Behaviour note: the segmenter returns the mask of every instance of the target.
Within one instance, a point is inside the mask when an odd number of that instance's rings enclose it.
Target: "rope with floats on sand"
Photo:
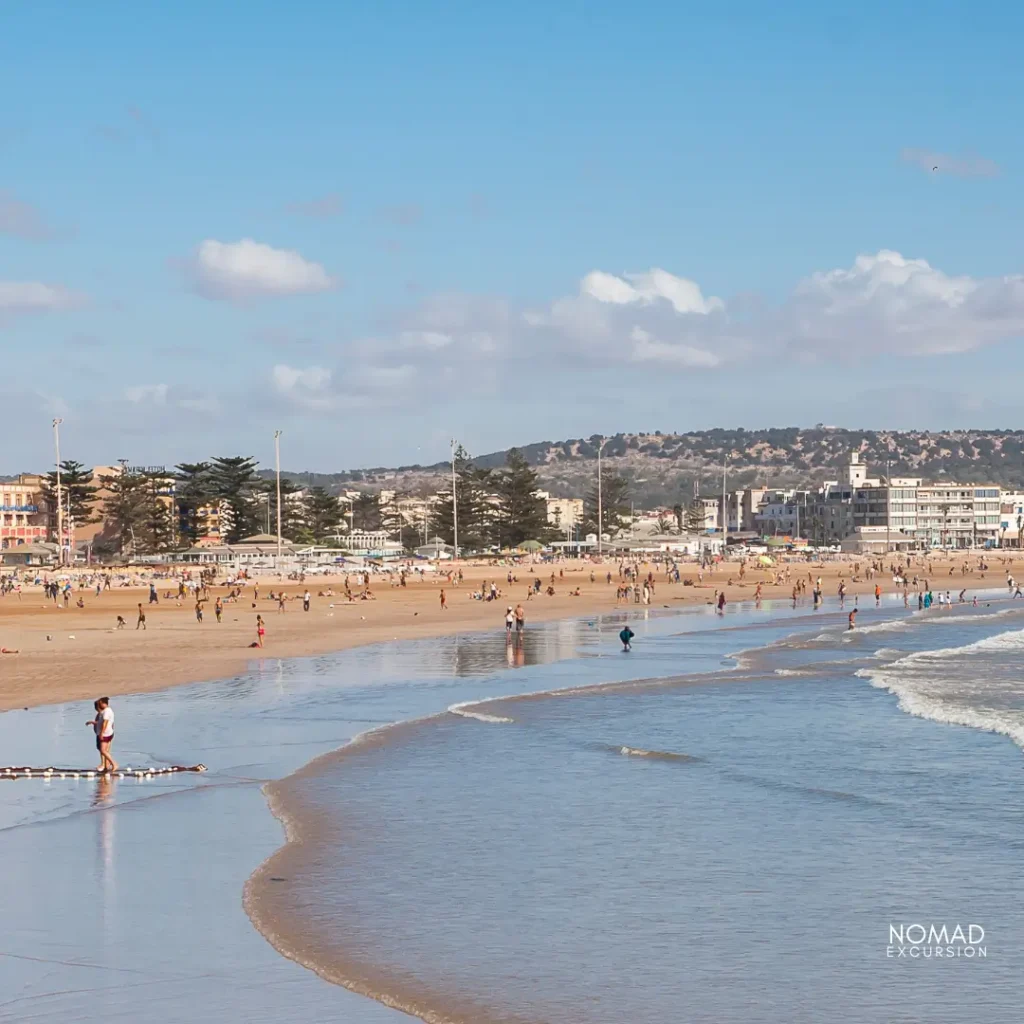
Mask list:
[[[139,768],[123,767],[113,772],[108,772],[86,769],[14,766],[0,767],[0,779],[39,778],[43,779],[64,778],[96,778],[111,777],[124,778],[128,777],[145,778],[184,772],[196,773],[207,771],[206,765],[198,764],[193,766],[177,766]]]

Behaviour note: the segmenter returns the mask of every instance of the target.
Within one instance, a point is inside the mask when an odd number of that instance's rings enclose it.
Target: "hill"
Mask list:
[[[1010,489],[1024,489],[1024,431],[967,430],[934,432],[853,430],[819,425],[813,428],[717,429],[686,433],[621,434],[526,444],[520,449],[550,491],[559,496],[579,496],[593,486],[598,450],[602,443],[605,471],[629,477],[633,499],[640,505],[669,505],[692,496],[695,482],[703,493],[716,494],[721,488],[722,463],[727,459],[729,489],[760,484],[784,487],[815,485],[837,477],[852,452],[859,452],[873,475],[884,475],[887,460],[892,476],[916,476],[928,480],[991,483]],[[418,495],[444,486],[449,468],[445,462],[431,466],[380,467],[331,474],[288,473],[297,482],[363,489],[390,489]],[[476,465],[495,468],[505,463],[505,450],[475,457]]]

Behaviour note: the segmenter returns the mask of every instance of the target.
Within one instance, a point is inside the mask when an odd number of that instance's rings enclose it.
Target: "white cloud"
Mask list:
[[[874,255],[859,255],[851,268],[816,273],[799,283],[781,318],[782,341],[812,353],[841,356],[847,351],[882,351],[894,355],[931,355],[968,351],[1024,333],[1024,277],[1017,275],[986,279],[948,275],[921,259],[909,259],[894,251],[882,250]]]
[[[998,176],[1001,172],[999,165],[992,160],[969,153],[959,156],[947,154],[925,149],[907,147],[900,152],[903,162],[910,163],[931,174],[947,174],[958,177],[969,178],[989,178]]]
[[[169,386],[165,383],[150,385],[137,385],[126,388],[124,392],[125,399],[134,404],[143,404],[162,405],[166,404]]]
[[[0,281],[0,323],[16,315],[22,314],[60,310],[72,308],[81,304],[83,297],[60,286],[34,281]]]
[[[654,268],[645,273],[626,274],[620,277],[601,271],[591,271],[581,282],[581,293],[602,302],[619,305],[632,304],[647,304],[662,300],[669,302],[677,313],[690,313],[707,314],[724,309],[724,303],[716,297],[705,298],[697,284],[690,280],[676,276],[660,268]]]
[[[332,389],[332,370],[318,366],[311,366],[305,369],[292,367],[285,364],[279,364],[272,367],[272,381],[278,394],[299,406],[311,409],[329,409],[335,402],[335,396]]]
[[[8,235],[25,240],[38,241],[52,238],[55,232],[47,223],[38,209],[27,203],[18,199],[10,192],[0,191],[0,235]]]
[[[279,296],[314,293],[332,290],[338,287],[338,281],[329,275],[322,265],[306,260],[297,251],[277,249],[249,238],[228,244],[208,238],[198,246],[191,261],[190,270],[196,290],[209,299],[240,301],[265,296]]]
[[[659,362],[691,368],[710,368],[718,366],[722,361],[720,357],[707,350],[694,347],[684,343],[670,343],[655,338],[642,328],[634,327],[629,339],[633,342],[632,357],[637,362]]]

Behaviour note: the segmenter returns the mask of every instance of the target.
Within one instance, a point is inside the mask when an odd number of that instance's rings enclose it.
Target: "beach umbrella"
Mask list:
[[[526,540],[519,545],[519,550],[534,552],[543,550],[544,545],[538,541],[534,540]]]

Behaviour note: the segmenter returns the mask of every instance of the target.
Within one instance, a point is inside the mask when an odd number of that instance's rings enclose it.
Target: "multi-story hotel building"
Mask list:
[[[47,533],[46,513],[42,491],[42,477],[32,474],[25,474],[10,482],[0,482],[0,548],[9,548],[27,544],[39,543],[48,540]]]

